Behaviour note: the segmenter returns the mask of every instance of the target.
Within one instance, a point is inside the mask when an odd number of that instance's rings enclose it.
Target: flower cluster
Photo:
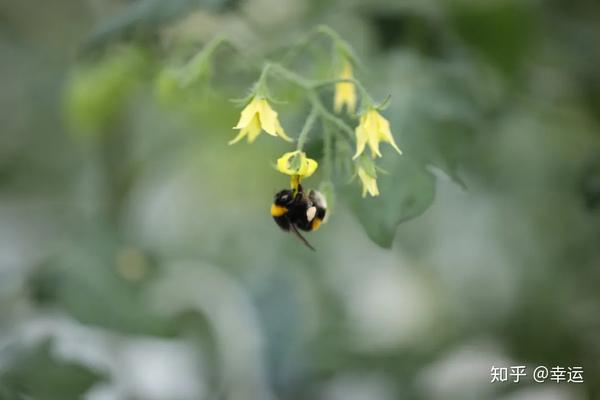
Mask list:
[[[301,76],[279,64],[267,63],[264,68],[234,128],[240,131],[228,144],[236,144],[246,137],[249,144],[253,143],[263,130],[272,136],[281,138],[289,142],[293,141],[287,134],[279,121],[278,114],[270,104],[266,82],[269,75],[288,81],[306,91],[307,97],[312,105],[312,110],[296,140],[296,149],[282,155],[277,161],[275,166],[278,171],[290,177],[292,190],[297,190],[301,180],[309,177],[315,173],[319,165],[316,161],[308,157],[303,150],[303,146],[316,118],[320,117],[325,128],[323,142],[336,141],[336,145],[347,146],[349,141],[355,148],[354,153],[347,163],[353,163],[355,174],[362,184],[362,196],[378,196],[380,192],[377,183],[377,167],[374,160],[382,156],[380,149],[380,142],[389,144],[398,154],[402,154],[392,134],[389,122],[381,113],[384,107],[375,103],[354,75],[356,60],[348,44],[331,31],[324,31],[335,43],[337,66],[334,76],[327,81],[312,81]],[[333,105],[333,112],[328,111],[322,102],[318,90],[330,84],[334,86]],[[323,155],[327,167],[325,171],[325,182],[331,182],[332,150],[325,145]],[[358,122],[353,130],[347,124],[344,118],[358,118]],[[335,136],[328,134],[332,130],[341,135]],[[367,145],[370,151],[370,156],[366,153]],[[360,108],[357,113],[359,98]],[[344,110],[347,116],[341,115]]]
[[[359,123],[355,130],[356,138],[356,152],[353,157],[356,162],[356,166],[357,174],[363,185],[362,197],[366,197],[367,193],[371,196],[379,196],[379,190],[377,184],[377,170],[372,159],[382,156],[379,147],[381,141],[388,143],[400,154],[402,154],[391,133],[389,122],[379,112],[376,107],[371,107],[361,115]],[[369,146],[371,154],[371,159],[363,155],[367,144]]]

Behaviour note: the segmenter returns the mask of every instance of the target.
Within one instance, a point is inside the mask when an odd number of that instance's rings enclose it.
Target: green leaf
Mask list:
[[[389,75],[389,80],[383,78],[382,82],[389,82],[389,86],[383,87],[379,91],[391,93],[393,101],[391,106],[383,115],[389,119],[392,133],[404,154],[411,156],[423,165],[435,166],[441,170],[456,183],[464,187],[465,183],[460,175],[460,167],[469,159],[473,140],[481,128],[485,108],[489,106],[486,88],[473,78],[477,71],[465,64],[448,65],[419,57],[409,53],[401,53],[388,64],[379,65],[380,76]]]
[[[346,188],[344,197],[366,232],[370,239],[382,247],[391,248],[398,224],[423,214],[432,203],[435,196],[435,177],[411,156],[403,155],[399,156],[389,150],[379,165],[390,174],[378,174],[378,184],[381,195],[377,197],[361,198],[359,185],[355,184]]]
[[[139,249],[133,248],[119,242],[110,236],[112,232],[99,231],[82,235],[68,244],[50,261],[39,268],[30,279],[29,286],[34,300],[42,304],[50,304],[64,311],[82,323],[131,334],[150,334],[162,336],[172,336],[178,328],[172,322],[161,317],[147,307],[146,287],[154,278],[158,268],[152,261],[151,257]]]
[[[4,366],[2,375],[0,379],[0,398],[13,399],[72,399],[81,398],[95,383],[104,378],[102,374],[79,364],[57,359],[52,354],[50,340],[30,349],[19,349],[11,355]]]

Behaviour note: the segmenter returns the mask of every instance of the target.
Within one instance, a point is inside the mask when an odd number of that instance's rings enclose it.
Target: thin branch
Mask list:
[[[297,150],[302,151],[304,144],[313,125],[316,119],[318,113],[317,109],[314,105],[310,112],[300,133],[297,140]]]

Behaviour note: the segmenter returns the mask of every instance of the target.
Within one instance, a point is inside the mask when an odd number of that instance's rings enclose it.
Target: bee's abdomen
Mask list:
[[[288,214],[288,208],[277,204],[272,204],[271,209],[271,214],[274,220],[280,228],[286,231],[290,230],[290,224]]]
[[[274,216],[273,218],[276,223],[281,229],[285,231],[289,231],[290,229],[290,222],[287,216],[283,215],[285,216],[276,217]]]

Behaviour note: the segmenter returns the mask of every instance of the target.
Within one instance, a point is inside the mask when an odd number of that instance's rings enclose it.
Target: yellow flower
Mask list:
[[[334,105],[334,109],[337,113],[341,112],[343,106],[346,105],[346,109],[348,113],[354,113],[355,111],[357,100],[355,84],[351,82],[340,82],[335,85]],[[344,64],[339,76],[340,79],[353,79],[352,64],[346,60],[345,59]]]
[[[276,167],[278,171],[291,176],[291,187],[296,190],[301,179],[309,177],[315,172],[318,167],[318,163],[314,160],[307,157],[305,153],[300,151],[295,151],[286,153],[278,159]]]
[[[380,195],[378,188],[375,174],[371,175],[363,168],[359,166],[357,169],[357,174],[360,179],[363,186],[362,193],[362,197],[366,197],[367,193],[373,197]]]
[[[262,130],[273,136],[278,136],[287,141],[292,141],[292,139],[286,135],[278,119],[278,114],[270,106],[266,99],[255,96],[242,111],[240,118],[237,124],[233,129],[240,129],[239,133],[233,140],[229,141],[230,145],[238,142],[247,135],[250,144],[255,140]]]
[[[363,153],[367,142],[371,150],[371,154],[373,158],[382,156],[379,150],[379,142],[382,141],[389,143],[399,154],[402,154],[401,150],[397,146],[391,133],[389,123],[375,108],[371,108],[361,115],[359,123],[355,130],[357,143],[357,147],[355,155],[353,156],[353,160]]]
[[[277,160],[277,170],[283,173],[291,176],[296,174],[302,178],[310,177],[316,170],[319,164],[314,160],[306,157],[306,153],[299,151],[285,153],[285,154]]]

